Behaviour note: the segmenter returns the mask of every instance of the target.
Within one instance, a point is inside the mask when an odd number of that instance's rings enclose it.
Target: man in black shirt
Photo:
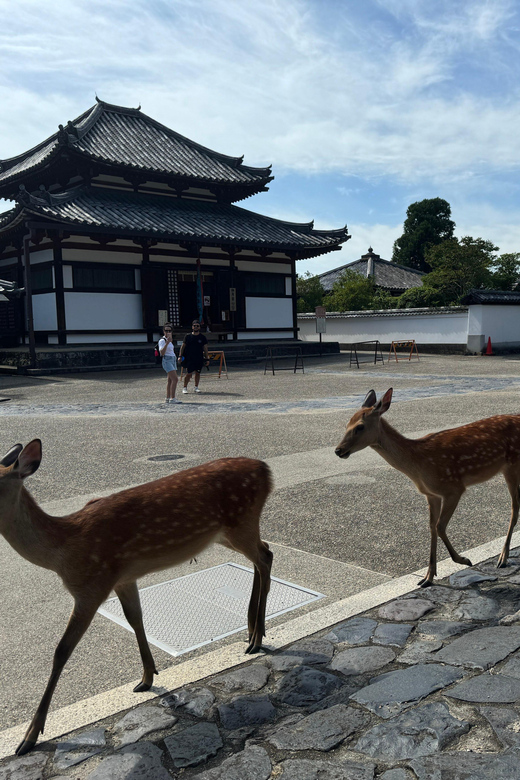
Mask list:
[[[199,388],[200,374],[203,365],[209,365],[209,357],[206,337],[200,331],[200,321],[194,320],[192,324],[192,333],[186,335],[180,349],[179,355],[185,372],[183,394],[188,392],[187,387],[191,379],[193,373],[195,373],[195,393],[201,392]]]

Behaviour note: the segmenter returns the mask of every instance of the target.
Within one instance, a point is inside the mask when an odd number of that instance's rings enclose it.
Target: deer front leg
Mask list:
[[[131,582],[115,587],[115,591],[121,603],[126,618],[135,633],[138,644],[143,665],[143,677],[141,683],[134,688],[134,692],[148,691],[153,683],[154,674],[158,674],[147,640],[144,628],[138,589],[136,582]]]
[[[504,475],[511,497],[512,504],[511,517],[505,543],[502,551],[497,563],[497,567],[501,568],[506,566],[508,560],[512,535],[518,519],[519,509],[519,475],[517,469],[504,470]]]
[[[43,696],[24,738],[15,751],[17,755],[23,755],[31,750],[37,741],[39,734],[43,732],[50,703],[55,689],[64,666],[93,619],[97,609],[103,601],[104,597],[88,604],[76,602],[70,617],[66,630],[55,651],[52,671]]]
[[[430,515],[429,514],[430,536],[430,550],[429,567],[426,576],[419,583],[419,588],[428,587],[433,584],[433,579],[436,575],[437,532],[437,524],[441,509],[442,501],[439,496],[430,495],[426,496],[428,502]]]
[[[458,554],[453,547],[448,538],[446,532],[447,525],[453,514],[460,500],[462,493],[451,495],[443,498],[442,508],[437,528],[438,534],[445,545],[452,559],[457,563],[468,566],[472,565],[470,560]]]

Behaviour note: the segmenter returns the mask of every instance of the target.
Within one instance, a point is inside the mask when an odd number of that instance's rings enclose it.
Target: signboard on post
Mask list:
[[[230,311],[236,312],[235,311],[237,310],[236,293],[236,288],[229,288],[230,307]]]
[[[317,306],[315,309],[316,321],[316,331],[319,335],[319,346],[320,358],[322,354],[322,334],[326,332],[326,311],[325,307],[321,306]]]
[[[316,320],[316,333],[320,334],[321,335],[322,333],[326,333],[326,318],[324,317],[317,317]]]
[[[317,306],[315,309],[316,321],[316,333],[321,334],[326,332],[326,311],[325,307],[321,306]]]

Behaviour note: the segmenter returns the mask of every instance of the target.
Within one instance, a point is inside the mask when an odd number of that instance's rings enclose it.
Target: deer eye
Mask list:
[[[359,433],[363,431],[365,427],[363,424],[358,424],[354,430],[355,433]]]

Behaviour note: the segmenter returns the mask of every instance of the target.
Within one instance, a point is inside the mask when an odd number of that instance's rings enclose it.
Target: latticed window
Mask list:
[[[245,292],[246,295],[285,295],[285,275],[266,273],[244,273],[243,276]]]
[[[37,266],[33,268],[31,265],[31,283],[32,291],[37,291],[39,290],[53,288],[53,276],[51,267],[42,268]]]
[[[74,288],[93,290],[118,290],[135,291],[135,274],[133,268],[115,268],[97,267],[93,268],[83,267],[73,267],[73,280]]]

